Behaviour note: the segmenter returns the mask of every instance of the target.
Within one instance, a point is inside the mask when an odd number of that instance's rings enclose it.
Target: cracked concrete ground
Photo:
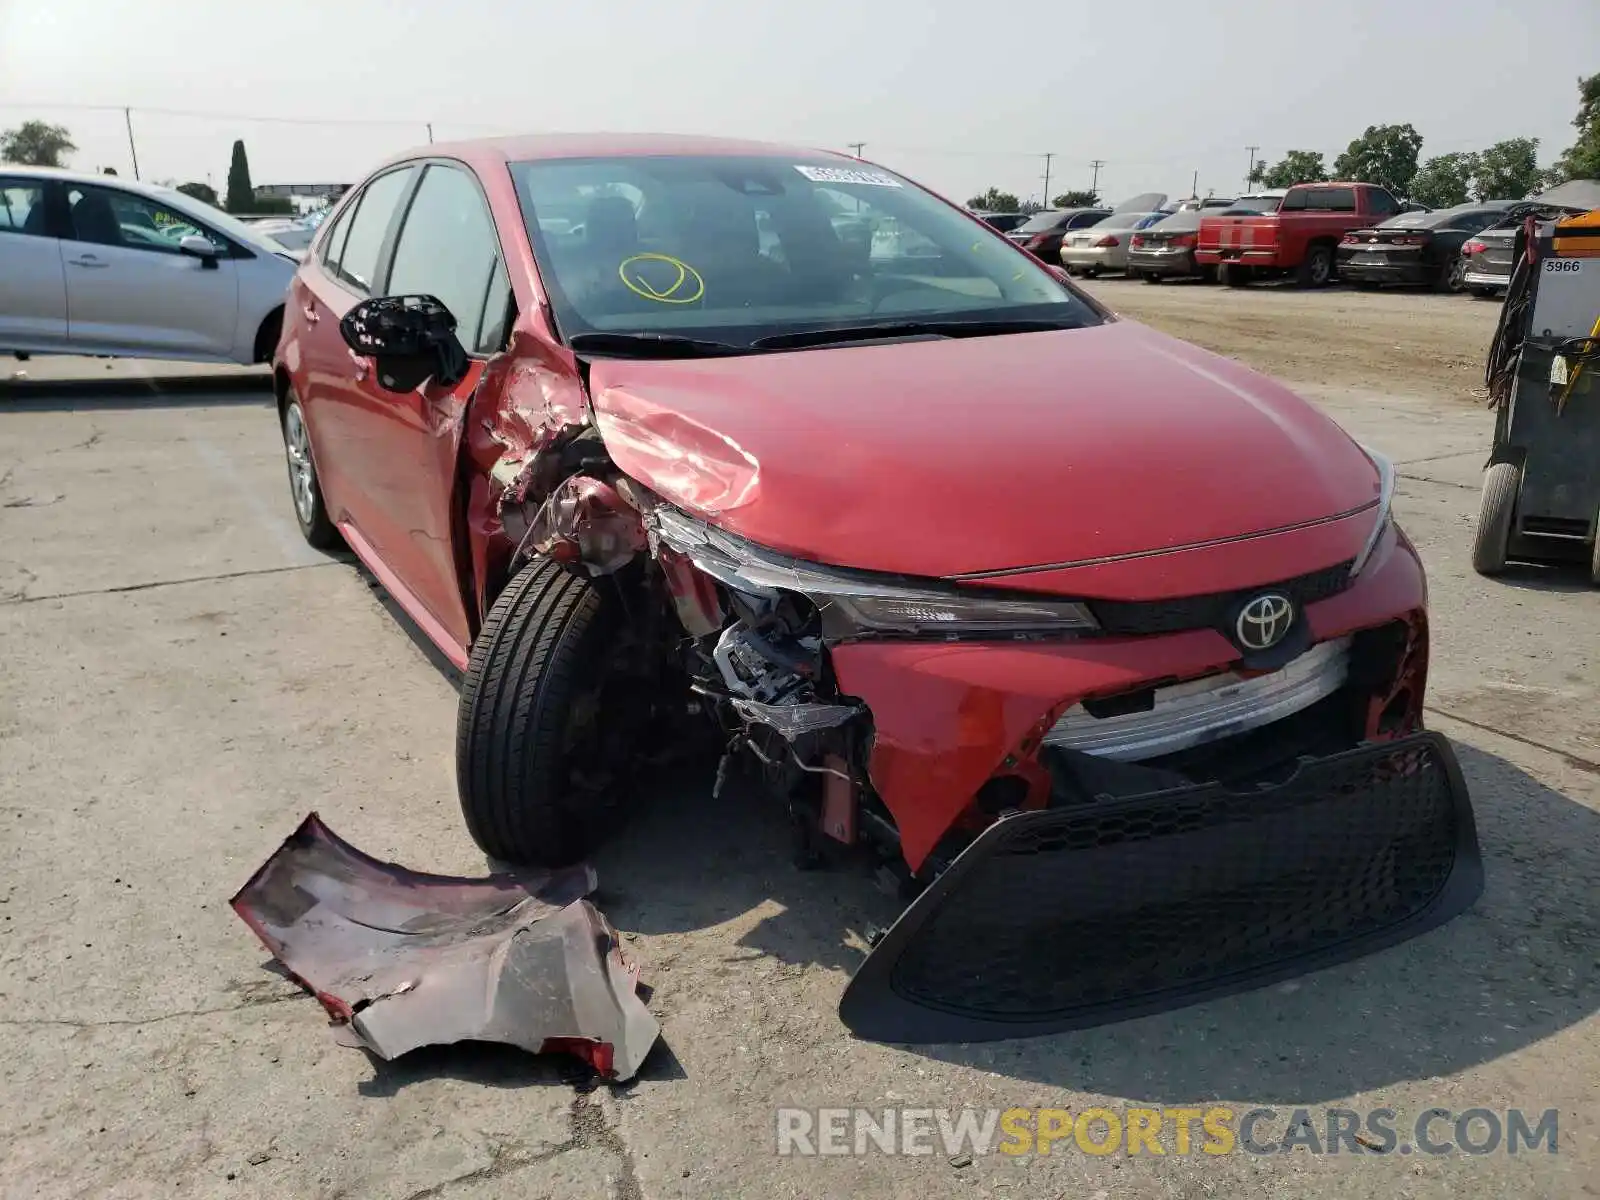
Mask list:
[[[309,809],[368,852],[424,870],[476,873],[484,866],[461,827],[452,778],[455,692],[353,567],[304,548],[293,525],[270,404],[247,390],[124,397],[75,389],[0,396],[0,768],[0,1195],[23,1197],[820,1197],[1396,1197],[1600,1195],[1594,1104],[1600,1056],[1600,601],[1577,574],[1530,570],[1491,583],[1470,573],[1467,556],[1489,416],[1418,365],[1391,394],[1372,387],[1371,346],[1405,337],[1403,298],[1452,360],[1479,353],[1494,307],[1440,297],[1294,297],[1290,316],[1273,325],[1275,294],[1228,298],[1246,323],[1197,325],[1198,340],[1285,373],[1304,312],[1379,300],[1347,366],[1324,344],[1298,383],[1342,423],[1402,463],[1400,514],[1430,566],[1435,642],[1429,719],[1457,741],[1476,805],[1489,879],[1483,899],[1460,920],[1401,947],[1272,988],[1122,1025],[1011,1044],[899,1048],[853,1042],[833,1013],[865,928],[886,919],[886,900],[850,872],[794,873],[778,815],[739,788],[711,801],[704,778],[663,779],[624,838],[600,857],[601,903],[642,962],[665,1045],[632,1086],[577,1093],[565,1065],[490,1046],[431,1048],[388,1064],[333,1043],[318,1005],[277,974],[225,900]],[[773,1151],[775,1106],[1207,1104],[1305,1106],[1560,1109],[1559,1154],[1442,1157],[1047,1157],[779,1159]],[[1096,289],[1122,310],[1181,333],[1198,294],[1104,282]]]

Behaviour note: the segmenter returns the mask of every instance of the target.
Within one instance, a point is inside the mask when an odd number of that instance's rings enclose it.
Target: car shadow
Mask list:
[[[1504,572],[1494,578],[1494,583],[1514,589],[1566,593],[1589,592],[1596,589],[1590,575],[1588,563],[1575,558],[1570,561],[1536,563],[1519,561],[1508,564]]]

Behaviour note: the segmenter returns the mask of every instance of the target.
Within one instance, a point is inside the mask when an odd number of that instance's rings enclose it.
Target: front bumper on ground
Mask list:
[[[1483,885],[1473,814],[1455,757],[1443,736],[1427,733],[1301,761],[1289,779],[1237,793],[1217,784],[1179,787],[1010,815],[989,826],[906,910],[857,971],[841,1001],[840,1017],[859,1037],[896,1042],[976,1041],[1050,1033],[1167,1010],[1358,957],[1440,925],[1472,904]]]

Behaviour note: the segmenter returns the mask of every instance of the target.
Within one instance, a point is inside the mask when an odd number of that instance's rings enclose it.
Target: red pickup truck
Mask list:
[[[1194,259],[1203,266],[1215,266],[1221,281],[1238,287],[1253,278],[1293,272],[1300,286],[1320,287],[1334,276],[1336,247],[1348,231],[1373,225],[1400,213],[1404,207],[1382,186],[1366,183],[1333,182],[1296,185],[1287,190],[1276,213],[1238,216],[1203,215]]]

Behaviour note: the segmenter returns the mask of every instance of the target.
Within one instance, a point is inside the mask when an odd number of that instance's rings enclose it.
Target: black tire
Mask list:
[[[1441,293],[1449,294],[1461,291],[1463,286],[1462,277],[1465,267],[1464,261],[1457,255],[1441,266],[1433,281],[1434,290]]]
[[[1081,269],[1081,273],[1084,278],[1092,280],[1098,278],[1102,272],[1100,267],[1088,266]]]
[[[1480,300],[1493,298],[1496,294],[1494,289],[1478,287],[1468,287],[1468,291],[1474,299]]]
[[[1218,279],[1218,268],[1216,265],[1206,264],[1199,267],[1199,276],[1202,281],[1209,284],[1215,284]]]
[[[1472,551],[1472,566],[1480,575],[1493,576],[1503,571],[1506,565],[1510,535],[1521,484],[1521,470],[1515,463],[1502,462],[1491,465],[1485,473],[1480,511]]]
[[[272,361],[281,335],[284,312],[283,308],[279,307],[265,317],[257,332],[253,348],[253,358],[255,363],[264,363]]]
[[[1160,273],[1153,271],[1146,271],[1142,273],[1143,282],[1154,285],[1161,284],[1165,281]]]
[[[302,536],[314,548],[326,551],[342,548],[345,542],[328,514],[322,492],[303,411],[292,388],[287,393],[280,411],[280,427],[285,447],[286,463],[291,491],[291,501]],[[294,434],[297,425],[299,437]]]
[[[537,558],[518,573],[497,597],[473,646],[459,699],[456,754],[459,798],[470,836],[489,857],[507,862],[559,867],[582,859],[602,841],[615,808],[593,792],[574,785],[571,749],[572,719],[598,691],[607,669],[606,651],[615,639],[616,623],[612,606],[591,581],[548,559]]]
[[[1305,257],[1296,270],[1295,275],[1297,286],[1304,288],[1319,288],[1325,286],[1332,280],[1334,272],[1334,254],[1331,247],[1324,245],[1312,245],[1307,250]]]
[[[1250,269],[1234,263],[1217,264],[1218,280],[1225,286],[1233,288],[1239,288],[1247,286],[1251,280]]]

